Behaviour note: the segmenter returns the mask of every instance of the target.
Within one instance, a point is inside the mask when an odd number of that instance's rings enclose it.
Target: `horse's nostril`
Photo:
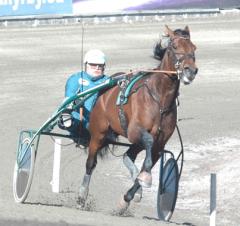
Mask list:
[[[188,70],[190,72],[194,74],[197,74],[198,70],[198,68],[186,66],[185,65],[184,70]]]

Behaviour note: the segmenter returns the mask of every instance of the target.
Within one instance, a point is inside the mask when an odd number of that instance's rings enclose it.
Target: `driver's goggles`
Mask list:
[[[104,69],[105,65],[106,64],[100,64],[88,63],[89,66],[93,69]]]

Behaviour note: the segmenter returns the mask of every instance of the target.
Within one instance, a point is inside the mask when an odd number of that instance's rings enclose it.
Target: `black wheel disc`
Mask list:
[[[172,158],[168,159],[163,168],[162,177],[162,184],[160,181],[159,184],[157,202],[157,210],[159,219],[166,221],[169,221],[173,213],[175,207],[178,191],[178,168],[176,160]]]

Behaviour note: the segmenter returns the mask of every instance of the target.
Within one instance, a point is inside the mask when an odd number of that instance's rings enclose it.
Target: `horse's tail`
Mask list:
[[[98,151],[98,155],[102,160],[106,155],[107,157],[108,152],[109,154],[110,149],[109,144],[104,144],[104,146]]]
[[[107,157],[107,155],[110,151],[110,147],[108,143],[105,144],[105,142],[103,146],[100,150],[98,150],[97,154],[102,160],[106,155]],[[85,154],[88,154],[88,148],[87,147],[85,148],[84,149]],[[112,150],[114,147],[111,148],[111,149]]]
[[[154,58],[160,61],[162,60],[166,50],[166,48],[164,48],[161,46],[161,42],[157,42],[154,47],[153,52],[153,54]]]
[[[118,136],[114,131],[110,130],[107,134],[105,138],[105,140],[102,147],[98,152],[98,156],[101,156],[99,157],[104,158],[109,152],[113,153],[116,146],[115,147],[114,142],[118,141]],[[110,148],[109,144],[112,144]]]
[[[116,134],[112,131],[110,131],[107,135],[102,146],[98,151],[97,153],[100,158],[103,159],[109,152],[113,153],[115,149],[116,146],[113,144],[111,143],[117,141],[118,141],[118,137],[117,134]],[[86,148],[84,150],[86,154],[88,151],[88,149]],[[109,145],[112,144],[111,146]]]

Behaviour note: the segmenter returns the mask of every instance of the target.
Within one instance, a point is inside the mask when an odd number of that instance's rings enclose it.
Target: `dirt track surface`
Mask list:
[[[175,29],[189,25],[191,30],[191,38],[198,48],[196,55],[199,72],[198,76],[190,86],[181,86],[180,94],[179,125],[184,143],[185,151],[184,168],[180,183],[177,205],[170,224],[157,221],[156,203],[158,180],[158,164],[153,170],[153,185],[151,189],[145,189],[141,203],[132,202],[125,217],[116,216],[115,211],[118,201],[131,185],[130,177],[122,162],[122,158],[116,158],[110,154],[103,160],[99,160],[91,180],[89,197],[85,211],[76,208],[76,195],[84,173],[86,156],[81,150],[72,146],[62,147],[62,154],[60,188],[61,192],[57,194],[52,193],[50,184],[52,177],[53,143],[49,137],[42,137],[39,146],[34,177],[30,192],[25,204],[14,204],[12,192],[12,178],[19,132],[23,129],[37,129],[55,110],[63,98],[65,81],[70,74],[81,69],[81,41],[82,29],[81,25],[1,28],[0,33],[0,60],[1,76],[0,92],[1,126],[0,193],[0,225],[115,225],[209,225],[209,189],[210,173],[217,173],[217,225],[239,225],[240,219],[239,205],[240,175],[240,133],[239,129],[240,121],[239,113],[240,109],[240,14],[205,17],[192,19],[188,18],[175,21],[159,21],[134,23],[85,25],[84,51],[90,48],[101,48],[109,57],[106,74],[133,69],[152,68],[159,63],[152,58],[152,48],[166,24]],[[178,140],[174,135],[168,145],[168,149],[178,149]],[[125,150],[118,148],[115,154],[122,154]],[[143,157],[142,154],[137,160],[139,167]]]

